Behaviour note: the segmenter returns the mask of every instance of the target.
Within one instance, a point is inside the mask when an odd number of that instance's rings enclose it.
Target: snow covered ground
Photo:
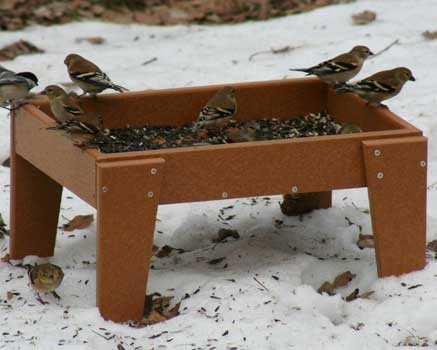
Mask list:
[[[62,298],[59,302],[47,295],[50,305],[38,304],[22,269],[0,262],[0,349],[117,349],[118,343],[127,349],[391,349],[403,344],[434,344],[437,340],[437,263],[430,257],[425,270],[398,277],[377,279],[373,249],[360,250],[356,245],[359,231],[357,225],[348,225],[346,218],[363,227],[363,233],[371,233],[366,189],[336,191],[332,209],[315,211],[302,219],[284,217],[279,210],[279,198],[257,199],[255,205],[250,199],[163,206],[159,208],[155,245],[167,244],[190,252],[153,261],[148,293],[157,292],[179,298],[200,288],[199,292],[182,303],[181,315],[167,322],[140,329],[104,321],[100,316],[95,303],[95,223],[88,229],[71,233],[59,230],[55,255],[50,260],[64,268],[65,279],[58,291]],[[63,59],[67,53],[77,52],[94,61],[118,83],[135,90],[236,82],[302,76],[286,71],[290,67],[306,66],[331,57],[357,44],[364,44],[377,52],[399,37],[400,44],[365,64],[359,78],[379,70],[403,65],[411,68],[418,81],[406,85],[401,94],[387,103],[391,109],[424,131],[429,138],[428,240],[437,239],[437,124],[434,118],[437,102],[435,83],[437,79],[436,61],[437,41],[427,41],[420,34],[426,30],[437,30],[437,2],[432,0],[363,0],[350,4],[327,7],[308,13],[262,22],[217,26],[152,27],[136,25],[120,25],[91,22],[49,27],[33,27],[17,32],[2,32],[0,46],[23,38],[46,50],[44,54],[20,57],[3,65],[14,70],[32,70],[40,77],[40,86],[68,81]],[[321,283],[348,269],[358,276],[335,296],[321,295],[316,292]],[[65,190],[60,223],[79,214],[94,213],[93,209]],[[0,212],[9,223],[9,169],[0,166]],[[9,155],[9,115],[0,110],[0,161]],[[378,17],[374,23],[360,27],[351,25],[351,14],[366,9],[377,11]],[[211,241],[221,227],[238,229],[242,238],[214,246]],[[251,53],[287,45],[300,47],[286,54],[264,54],[247,61]],[[375,292],[370,298],[346,302],[341,298],[355,289]],[[76,37],[102,35],[108,42],[100,46],[75,42]],[[226,214],[237,216],[226,224],[218,219],[219,209],[231,205]],[[8,238],[0,241],[1,256],[7,253]],[[206,264],[209,259],[226,257],[225,261],[216,265]],[[7,291],[20,293],[10,300],[6,299]],[[143,62],[157,56],[158,61],[142,66]],[[274,220],[284,220],[279,228]],[[96,333],[108,335],[108,341]],[[29,256],[25,262],[38,260]],[[267,288],[262,288],[255,277]],[[407,289],[418,284],[423,286]]]

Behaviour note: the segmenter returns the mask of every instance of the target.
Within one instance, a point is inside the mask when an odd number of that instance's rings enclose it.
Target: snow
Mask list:
[[[181,315],[164,323],[140,329],[105,321],[100,316],[95,301],[95,224],[86,229],[69,233],[59,229],[55,254],[50,260],[64,269],[65,278],[58,292],[63,298],[59,301],[46,295],[49,305],[39,305],[22,269],[0,262],[0,349],[116,349],[118,343],[127,349],[392,349],[403,343],[434,344],[437,340],[437,319],[434,311],[437,307],[437,263],[429,256],[424,270],[397,277],[377,279],[374,249],[359,250],[356,244],[361,224],[366,235],[372,232],[365,189],[335,191],[333,208],[316,211],[300,219],[284,217],[279,210],[279,197],[258,198],[253,206],[251,199],[160,206],[154,244],[161,246],[166,244],[189,251],[161,259],[153,258],[147,293],[158,292],[180,299],[186,293],[198,292],[182,302]],[[162,27],[87,22],[47,27],[32,27],[16,32],[2,32],[0,46],[23,38],[46,50],[44,54],[21,56],[3,64],[12,70],[32,70],[40,79],[40,86],[69,81],[63,62],[65,55],[75,51],[96,62],[117,83],[136,90],[297,77],[302,74],[288,71],[290,67],[306,66],[331,57],[357,44],[364,44],[377,52],[399,37],[400,44],[365,64],[359,77],[364,77],[376,71],[402,65],[411,68],[418,81],[406,84],[400,95],[388,102],[390,109],[424,131],[429,138],[428,241],[437,238],[437,124],[432,121],[437,99],[435,92],[437,40],[428,42],[420,34],[426,30],[437,30],[437,2],[428,0],[398,0],[364,0],[349,4],[326,7],[307,13],[261,22],[216,26],[184,26]],[[321,295],[316,292],[321,283],[348,269],[358,276],[335,296]],[[78,214],[94,213],[93,209],[69,192],[64,190],[60,224]],[[5,220],[9,223],[9,169],[0,166],[0,210]],[[5,111],[0,111],[0,161],[9,155],[9,117]],[[352,26],[351,14],[370,8],[378,13],[377,21],[367,26]],[[241,238],[216,245],[211,240],[222,226],[239,230]],[[355,289],[375,292],[370,298],[347,302],[340,298]],[[286,54],[262,54],[249,61],[251,53],[286,46],[299,47]],[[102,35],[108,42],[100,46],[75,42],[76,37]],[[237,217],[226,222],[218,220],[219,209],[233,204],[225,213]],[[8,237],[0,241],[0,252],[2,256],[8,251]],[[210,266],[207,260],[226,256],[226,261]],[[5,298],[8,291],[21,293],[9,301]],[[25,262],[43,261],[35,257],[26,257]],[[157,61],[147,65],[141,63],[157,56]],[[102,336],[106,332],[114,337],[106,341]],[[348,226],[345,216],[357,225]],[[276,225],[274,220],[283,220],[283,225]],[[169,332],[150,340],[163,331]]]

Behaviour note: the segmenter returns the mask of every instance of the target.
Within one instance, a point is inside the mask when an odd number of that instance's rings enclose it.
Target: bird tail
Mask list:
[[[297,71],[307,73],[305,74],[309,75],[311,74],[311,70],[307,68],[290,68],[289,71]]]
[[[129,91],[128,89],[122,86],[113,84],[111,87],[113,89],[121,93]]]
[[[335,92],[337,93],[340,93],[353,92],[353,87],[349,85],[345,84],[338,86],[335,88]]]

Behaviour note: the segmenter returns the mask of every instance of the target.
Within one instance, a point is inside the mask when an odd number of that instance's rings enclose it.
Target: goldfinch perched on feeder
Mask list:
[[[43,94],[47,95],[49,99],[50,105],[52,112],[57,120],[61,123],[69,120],[76,119],[82,119],[86,116],[84,112],[75,99],[72,95],[68,95],[62,88],[56,85],[49,85],[44,89]]]
[[[65,58],[64,62],[67,66],[68,72],[71,80],[81,88],[84,92],[92,95],[96,95],[106,89],[112,89],[121,92],[128,91],[128,89],[118,85],[114,84],[104,72],[102,72],[100,68],[92,62],[87,60],[79,55],[75,54],[70,54]]]
[[[229,120],[231,120],[236,111],[237,107],[236,99],[235,94],[235,89],[230,86],[225,86],[214,95],[207,103],[200,112],[195,126],[198,128],[215,128],[224,126]]]
[[[16,102],[18,102],[28,96],[30,90],[38,85],[38,79],[33,73],[29,72],[25,72],[15,73],[1,66],[0,67],[0,106],[5,107]]]
[[[343,86],[336,89],[336,92],[342,93],[345,92],[351,92],[358,95],[369,103],[374,106],[383,106],[381,102],[397,95],[401,90],[404,84],[408,81],[416,81],[410,69],[403,67],[398,67],[393,69],[379,72],[355,83]]]
[[[367,46],[355,46],[348,52],[335,57],[312,67],[299,69],[289,69],[292,71],[301,71],[307,73],[307,75],[315,75],[320,78],[324,83],[337,85],[344,83],[358,74],[361,69],[364,62],[367,58],[373,54]]]
[[[49,263],[44,263],[46,264],[37,265],[30,267],[28,271],[28,275],[30,280],[31,287],[38,292],[49,292],[53,294],[57,299],[61,299],[55,291],[59,286],[63,280],[64,274],[62,270],[59,266]],[[39,299],[38,299],[41,303],[45,304],[47,303],[42,301],[38,294]]]

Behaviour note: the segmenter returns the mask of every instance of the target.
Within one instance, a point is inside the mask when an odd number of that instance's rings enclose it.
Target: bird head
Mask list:
[[[59,281],[63,279],[63,273],[60,267],[57,267],[59,266],[48,263],[36,266],[38,273],[38,279],[41,283],[46,284],[52,284]]]
[[[65,65],[66,63],[67,67],[69,67],[82,59],[82,57],[80,55],[76,54],[70,54],[68,55],[67,55],[64,61]]]
[[[50,99],[65,95],[66,93],[62,88],[56,85],[49,85],[44,89],[43,94],[48,96]]]
[[[236,92],[234,87],[230,86],[225,86],[221,91],[221,92],[223,96],[228,96],[233,100],[235,100],[235,92]]]
[[[356,46],[352,48],[351,52],[360,58],[365,59],[369,57],[370,56],[374,55],[373,53],[368,47],[364,46]]]
[[[413,81],[415,81],[416,80],[411,71],[411,70],[405,67],[399,67],[394,69],[394,74],[397,79],[401,82],[404,83],[408,81],[408,80]]]
[[[31,72],[22,72],[15,74],[18,76],[20,76],[28,80],[32,86],[33,87],[37,85],[38,85],[38,79],[35,74],[34,74]]]

